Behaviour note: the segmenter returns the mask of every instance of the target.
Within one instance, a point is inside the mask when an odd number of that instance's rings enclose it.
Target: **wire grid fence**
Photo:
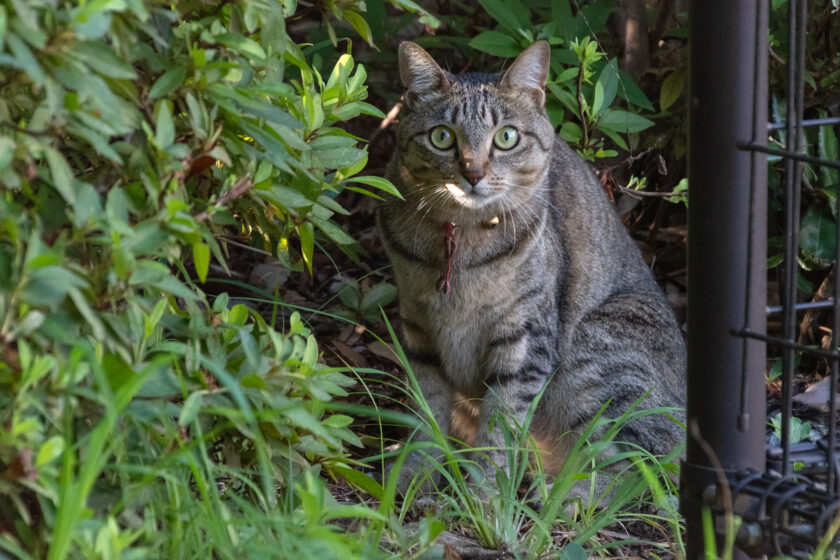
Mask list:
[[[840,118],[804,119],[805,57],[808,9],[806,0],[788,0],[789,48],[787,62],[786,113],[784,122],[769,123],[764,136],[736,143],[739,150],[776,156],[784,161],[784,191],[785,213],[783,275],[780,287],[781,306],[766,306],[766,315],[782,315],[781,335],[770,335],[745,327],[731,330],[731,334],[744,340],[759,340],[782,356],[781,436],[779,445],[768,445],[765,470],[743,469],[726,472],[732,507],[743,520],[736,542],[744,555],[755,556],[765,554],[809,558],[826,535],[838,529],[831,524],[840,520],[840,466],[838,462],[837,403],[838,369],[840,362],[840,277],[834,283],[832,300],[813,302],[798,302],[798,265],[803,164],[840,169],[840,162],[824,160],[805,152],[804,130],[809,127],[840,125]],[[830,388],[827,406],[828,434],[819,441],[792,443],[793,393],[796,352],[828,360]],[[832,314],[831,340],[828,349],[801,344],[796,339],[800,313],[816,309],[830,309]],[[784,146],[776,148],[767,145],[767,135],[784,130]],[[769,185],[752,182],[749,197],[767,196]],[[746,390],[746,370],[743,364],[738,364],[741,374],[741,403]],[[720,501],[713,498],[706,502],[716,502],[718,519],[725,513]],[[836,197],[836,215],[840,217],[840,197]],[[837,246],[840,253],[840,227],[837,227]],[[744,299],[746,305],[755,300],[746,293]],[[757,10],[767,9],[766,3],[759,2]],[[768,33],[766,28],[757,30],[759,35]],[[751,229],[754,216],[749,215]]]

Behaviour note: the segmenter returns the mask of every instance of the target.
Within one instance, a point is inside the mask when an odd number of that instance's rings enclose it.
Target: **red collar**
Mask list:
[[[448,221],[444,223],[444,230],[445,248],[447,261],[438,284],[438,290],[447,295],[451,289],[450,279],[454,260],[457,250],[457,245],[455,237],[455,233],[457,226],[454,222]]]

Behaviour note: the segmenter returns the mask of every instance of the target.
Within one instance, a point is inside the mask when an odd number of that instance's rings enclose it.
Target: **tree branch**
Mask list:
[[[250,173],[247,173],[235,183],[232,188],[225,192],[215,205],[216,206],[224,206],[230,202],[240,197],[248,191],[253,185],[250,175]],[[206,210],[195,215],[194,218],[197,221],[203,221],[209,217],[209,212]]]

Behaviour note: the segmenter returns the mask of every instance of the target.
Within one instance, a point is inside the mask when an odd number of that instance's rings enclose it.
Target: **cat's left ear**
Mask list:
[[[502,78],[500,85],[505,88],[525,91],[532,96],[540,107],[544,106],[545,96],[545,87],[550,65],[550,48],[547,41],[542,40],[534,43],[527,48],[518,56]]]
[[[449,81],[446,74],[428,53],[418,45],[409,41],[403,41],[399,47],[399,69],[402,83],[406,89],[405,98],[406,104],[410,107],[415,101],[427,101],[439,92],[449,86]]]

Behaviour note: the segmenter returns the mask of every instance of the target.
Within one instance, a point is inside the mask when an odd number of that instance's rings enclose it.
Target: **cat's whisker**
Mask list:
[[[435,206],[445,201],[446,197],[449,193],[444,189],[439,187],[429,195],[430,199],[430,204],[421,218],[415,230],[415,234],[413,244],[413,249],[416,253],[418,236],[424,220]]]
[[[556,211],[560,212],[560,209],[555,206],[547,197],[549,194],[544,191],[553,190],[540,187],[535,187],[531,185],[521,185],[514,183],[506,182],[505,185],[506,189],[517,189],[522,190],[527,189],[536,191],[530,194]]]
[[[555,250],[560,251],[559,243],[551,236],[547,242],[544,236],[539,235],[539,230],[534,228],[534,224],[540,217],[538,211],[533,208],[520,199],[512,198],[511,202],[516,212],[522,219],[522,221],[528,226],[530,236],[538,238],[541,245],[544,247],[546,242],[550,243]]]

